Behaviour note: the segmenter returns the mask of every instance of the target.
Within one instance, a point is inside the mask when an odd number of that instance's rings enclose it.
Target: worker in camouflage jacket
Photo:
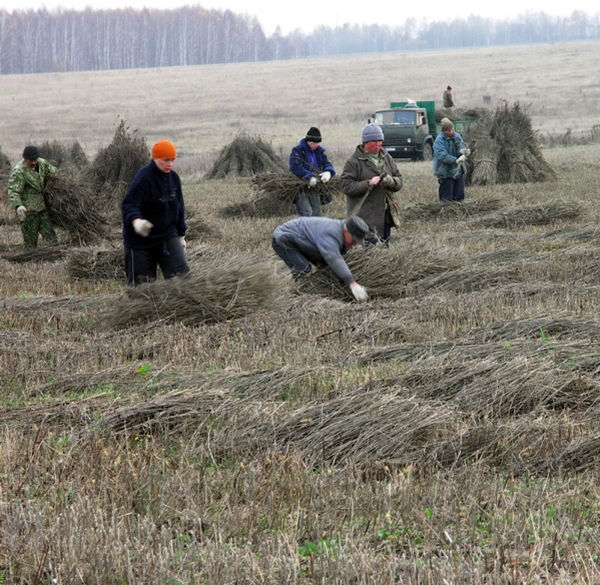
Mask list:
[[[28,146],[24,148],[22,160],[13,167],[10,174],[8,184],[8,194],[10,203],[15,209],[20,223],[25,249],[37,248],[39,234],[48,245],[56,245],[57,237],[49,215],[44,196],[44,191],[47,181],[48,175],[56,172],[56,168],[40,156],[38,148],[34,146]]]

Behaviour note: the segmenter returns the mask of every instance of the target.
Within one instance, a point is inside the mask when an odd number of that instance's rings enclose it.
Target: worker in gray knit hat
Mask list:
[[[327,184],[335,174],[334,168],[328,159],[325,150],[321,145],[322,139],[320,130],[315,127],[310,127],[307,133],[291,151],[289,159],[289,168],[292,173],[306,183],[306,188],[295,197],[294,202],[299,216],[322,216],[322,205],[330,202],[331,198],[323,195],[324,190],[320,184]]]
[[[367,240],[372,244],[382,243],[388,245],[392,227],[400,227],[399,206],[395,194],[403,185],[402,177],[394,160],[382,146],[384,137],[381,127],[373,122],[364,126],[361,135],[361,142],[346,162],[341,177],[341,185],[346,198],[346,213],[348,217],[355,215],[362,217],[375,234]]]

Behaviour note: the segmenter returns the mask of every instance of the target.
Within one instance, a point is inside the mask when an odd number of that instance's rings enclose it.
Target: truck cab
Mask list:
[[[400,102],[392,103],[390,108],[376,111],[373,115],[373,122],[379,125],[382,129],[384,137],[383,146],[393,158],[407,158],[413,160],[431,160],[433,155],[433,141],[436,135],[435,112],[435,106],[433,102]]]

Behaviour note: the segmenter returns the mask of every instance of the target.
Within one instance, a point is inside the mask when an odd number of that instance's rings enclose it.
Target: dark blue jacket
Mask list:
[[[154,246],[174,237],[185,235],[186,229],[184,204],[180,179],[175,170],[165,174],[152,161],[137,172],[132,181],[122,202],[123,233],[124,245],[131,249],[142,249]],[[150,221],[154,226],[147,238],[140,236],[133,229],[132,221],[138,217]]]
[[[304,137],[291,151],[289,159],[289,166],[290,170],[293,174],[307,182],[314,176],[319,173],[326,171],[330,172],[333,177],[335,175],[335,171],[332,165],[327,158],[324,148],[319,145],[313,152]]]

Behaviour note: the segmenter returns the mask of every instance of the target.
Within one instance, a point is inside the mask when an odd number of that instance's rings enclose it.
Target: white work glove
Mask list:
[[[457,158],[456,163],[458,165],[462,164],[462,163],[466,162],[466,157],[464,154]]]
[[[349,285],[352,293],[355,299],[360,302],[367,301],[369,297],[366,288],[355,282],[354,282]]]
[[[132,223],[135,231],[138,235],[143,237],[147,237],[151,231],[153,227],[152,223],[145,219],[139,218],[135,218]]]
[[[313,176],[313,178],[312,176],[308,182],[308,186],[311,187],[315,187],[317,184],[317,178]]]
[[[27,213],[27,209],[25,206],[21,205],[17,207],[16,211],[19,221],[24,221],[26,217]]]
[[[395,181],[394,182],[394,177],[390,175],[386,175],[383,179],[382,182],[385,186],[390,187],[394,185]]]
[[[460,154],[469,157],[471,153],[471,150],[468,148],[461,148],[459,152]]]
[[[323,183],[328,183],[331,178],[331,172],[327,171],[323,171],[325,172],[320,173],[320,178]]]
[[[181,236],[180,239],[181,244],[183,249],[186,250],[187,248],[187,243],[184,236]]]

